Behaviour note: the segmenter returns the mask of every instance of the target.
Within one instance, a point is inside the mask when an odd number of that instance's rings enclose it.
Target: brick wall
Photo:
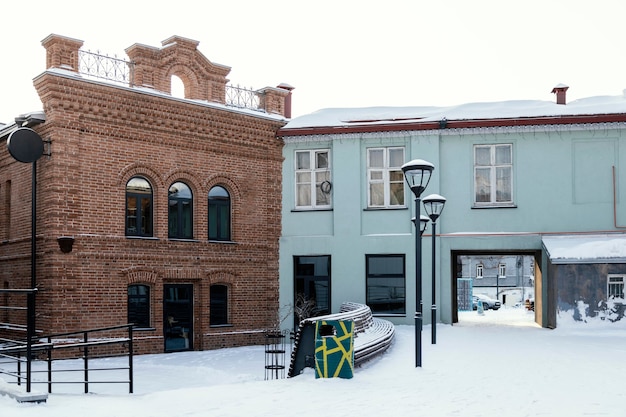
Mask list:
[[[229,109],[224,106],[172,98],[160,91],[119,86],[84,79],[68,71],[48,70],[34,80],[46,115],[46,122],[34,128],[50,144],[51,156],[38,160],[38,222],[37,279],[40,289],[37,299],[37,326],[47,334],[123,324],[127,321],[127,285],[137,282],[151,287],[151,330],[135,331],[139,353],[163,351],[163,284],[193,284],[193,348],[202,349],[260,342],[259,332],[274,326],[278,312],[278,241],[280,234],[280,217],[282,142],[274,135],[287,121],[283,118]],[[1,279],[13,288],[27,282],[29,276],[30,166],[7,160],[2,154],[3,165],[18,169],[0,168],[1,218],[10,218],[10,225],[0,227],[4,244],[0,247]],[[153,188],[154,238],[129,238],[125,236],[125,185],[135,174],[148,178]],[[168,240],[168,187],[175,181],[184,181],[193,191],[193,240]],[[209,243],[207,233],[208,191],[217,184],[230,191],[232,210],[232,243]],[[190,61],[169,59],[190,54],[172,54],[168,45],[168,61],[152,61],[152,73],[172,75],[160,65],[185,69],[197,85],[215,84],[215,76],[197,68],[209,61],[196,54]],[[209,327],[209,286],[215,282],[229,286],[229,325],[226,329]],[[67,67],[62,59],[75,56],[66,49],[81,46],[79,41],[54,36],[45,40],[49,67]],[[74,236],[72,252],[62,254],[56,241],[59,236]],[[178,40],[177,45],[187,50],[194,44]],[[10,187],[10,208],[2,190]],[[215,66],[221,72],[227,67]]]

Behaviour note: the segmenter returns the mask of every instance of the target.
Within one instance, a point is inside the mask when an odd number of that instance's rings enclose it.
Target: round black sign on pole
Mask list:
[[[28,163],[37,161],[43,154],[44,147],[42,138],[33,130],[29,128],[19,128],[10,134],[7,140],[7,145],[9,152],[14,159],[21,162]]]

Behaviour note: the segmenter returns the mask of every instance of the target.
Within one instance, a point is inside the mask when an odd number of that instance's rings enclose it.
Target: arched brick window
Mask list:
[[[170,186],[168,196],[168,204],[169,208],[168,219],[168,234],[170,238],[187,239],[193,238],[193,197],[191,189],[185,184],[181,182],[175,182]]]
[[[226,241],[231,241],[231,211],[230,196],[227,190],[220,186],[215,186],[209,191],[208,200],[208,236],[209,240]]]
[[[127,236],[140,236],[149,237],[153,236],[153,194],[151,185],[145,178],[137,176],[132,178],[127,182],[126,189],[126,223],[125,232]]]

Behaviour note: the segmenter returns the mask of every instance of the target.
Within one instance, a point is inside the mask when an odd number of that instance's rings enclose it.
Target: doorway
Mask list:
[[[453,323],[458,323],[461,316],[465,320],[474,319],[477,314],[481,315],[481,323],[493,319],[495,323],[511,323],[520,320],[530,321],[541,325],[541,316],[535,308],[529,309],[526,305],[541,306],[541,271],[539,267],[541,260],[541,254],[537,251],[499,251],[452,251],[452,313]],[[484,309],[478,309],[478,301],[480,297],[488,301],[481,303]]]
[[[193,284],[165,284],[163,301],[164,331],[165,351],[169,352],[189,350],[193,349]]]

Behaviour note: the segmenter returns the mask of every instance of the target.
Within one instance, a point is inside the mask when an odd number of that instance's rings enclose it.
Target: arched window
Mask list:
[[[228,191],[224,188],[220,186],[215,186],[210,191],[208,197],[208,240],[227,241],[231,240],[231,212],[230,197]]]
[[[210,286],[210,326],[216,326],[228,324],[228,289],[227,285],[215,284]]]
[[[127,182],[126,189],[126,236],[145,236],[149,237],[153,236],[153,196],[151,184],[145,178],[139,177],[133,177]]]
[[[191,190],[187,185],[181,182],[175,182],[170,186],[168,196],[169,213],[168,216],[168,234],[170,238],[189,239],[193,238],[193,198]]]
[[[128,285],[128,322],[134,325],[135,327],[146,328],[150,328],[150,287],[146,285]]]
[[[185,87],[183,82],[181,78],[177,76],[173,75],[171,77],[171,93],[172,97],[183,98],[185,98]]]

